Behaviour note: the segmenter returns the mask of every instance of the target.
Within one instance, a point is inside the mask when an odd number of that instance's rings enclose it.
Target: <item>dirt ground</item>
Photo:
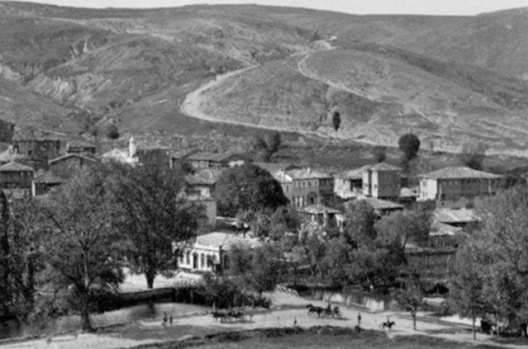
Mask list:
[[[103,330],[95,334],[80,334],[62,335],[22,342],[16,342],[2,346],[3,349],[42,348],[52,349],[73,348],[93,348],[106,349],[135,347],[139,345],[188,338],[192,336],[203,336],[208,334],[227,331],[263,328],[300,326],[305,328],[324,325],[354,328],[358,323],[358,314],[361,314],[361,327],[367,329],[374,329],[382,331],[380,324],[388,319],[395,322],[394,329],[385,331],[388,337],[415,335],[424,335],[468,343],[479,344],[499,345],[491,336],[477,333],[477,341],[473,341],[471,332],[469,327],[465,325],[445,323],[425,317],[426,314],[419,314],[417,330],[413,330],[412,319],[407,314],[394,312],[383,312],[371,313],[363,309],[339,305],[342,314],[341,318],[320,317],[308,314],[306,304],[311,303],[317,306],[326,307],[328,303],[303,299],[292,292],[278,291],[269,295],[273,300],[274,307],[271,311],[259,310],[249,310],[247,318],[242,321],[224,323],[217,321],[209,314],[195,315],[178,318],[171,324],[163,325],[162,318],[150,321],[141,321],[113,328]],[[500,344],[503,348],[526,348],[526,345]]]

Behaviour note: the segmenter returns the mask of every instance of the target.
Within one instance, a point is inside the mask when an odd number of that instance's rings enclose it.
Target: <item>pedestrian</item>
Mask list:
[[[362,316],[361,318],[361,313],[358,312],[358,317],[357,315],[358,323],[358,328],[361,324],[361,322]]]
[[[169,318],[169,322],[171,326],[173,323],[173,316],[171,315]]]
[[[163,325],[166,325],[168,320],[168,316],[166,312],[164,312],[163,323]]]
[[[296,327],[297,327],[297,319],[298,318],[294,317],[294,321],[293,326]]]

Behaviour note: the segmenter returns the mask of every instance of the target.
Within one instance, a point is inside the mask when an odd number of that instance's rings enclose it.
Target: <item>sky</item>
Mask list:
[[[109,7],[145,8],[152,7],[175,7],[193,4],[226,4],[255,3],[263,5],[268,5],[311,8],[356,14],[419,14],[442,15],[470,15],[507,9],[523,7],[528,7],[528,0],[32,0],[32,2],[46,3],[64,6],[104,8]]]

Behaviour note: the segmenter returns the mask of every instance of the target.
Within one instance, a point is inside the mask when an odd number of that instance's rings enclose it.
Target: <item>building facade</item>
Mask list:
[[[180,252],[179,261],[179,268],[186,271],[202,273],[210,272],[228,276],[237,274],[233,266],[231,250],[235,246],[251,250],[262,246],[262,242],[255,238],[246,237],[230,233],[220,232],[214,232],[204,235],[198,236],[193,244]]]
[[[401,169],[395,166],[390,165],[386,163],[379,163],[365,168],[363,172],[363,196],[373,198],[384,200],[397,200],[400,195],[401,187]]]
[[[334,199],[334,178],[329,174],[319,171],[315,171],[310,168],[296,169],[285,171],[280,171],[272,175],[280,182],[284,194],[290,201],[291,205],[296,208],[302,208],[308,206],[319,204],[325,205]]]
[[[30,189],[31,185],[34,175],[34,171],[31,167],[15,162],[10,162],[1,166],[0,167],[0,187],[3,189]]]
[[[214,168],[224,168],[240,166],[246,162],[244,158],[236,154],[224,153],[197,152],[190,155],[185,158],[193,167],[197,169]]]
[[[31,188],[32,196],[38,196],[47,194],[52,189],[59,186],[64,182],[61,178],[54,176],[50,173],[46,173],[33,179]]]
[[[474,199],[481,196],[493,195],[503,187],[504,181],[503,176],[475,170],[465,167],[449,167],[440,170],[420,175],[419,193],[418,200],[423,201],[432,200],[437,201],[438,206],[457,206],[458,202],[470,203]]]
[[[77,172],[95,164],[97,161],[97,159],[93,157],[86,154],[80,154],[74,153],[64,155],[49,161],[49,164],[52,175],[62,178],[67,179],[71,177],[77,173]]]

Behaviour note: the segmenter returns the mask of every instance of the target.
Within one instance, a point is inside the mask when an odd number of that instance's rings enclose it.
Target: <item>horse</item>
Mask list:
[[[394,321],[390,321],[388,320],[384,322],[383,321],[380,325],[380,329],[381,328],[383,329],[388,328],[390,331],[392,327],[395,326],[395,322]]]
[[[314,306],[311,304],[307,304],[306,306],[308,309],[308,315],[313,314],[317,314],[318,317],[320,317],[323,312],[324,314],[325,310],[325,309],[320,307]]]
[[[231,318],[230,312],[222,310],[217,310],[212,313],[214,319],[216,320],[220,319],[220,323],[221,322],[229,321]]]

